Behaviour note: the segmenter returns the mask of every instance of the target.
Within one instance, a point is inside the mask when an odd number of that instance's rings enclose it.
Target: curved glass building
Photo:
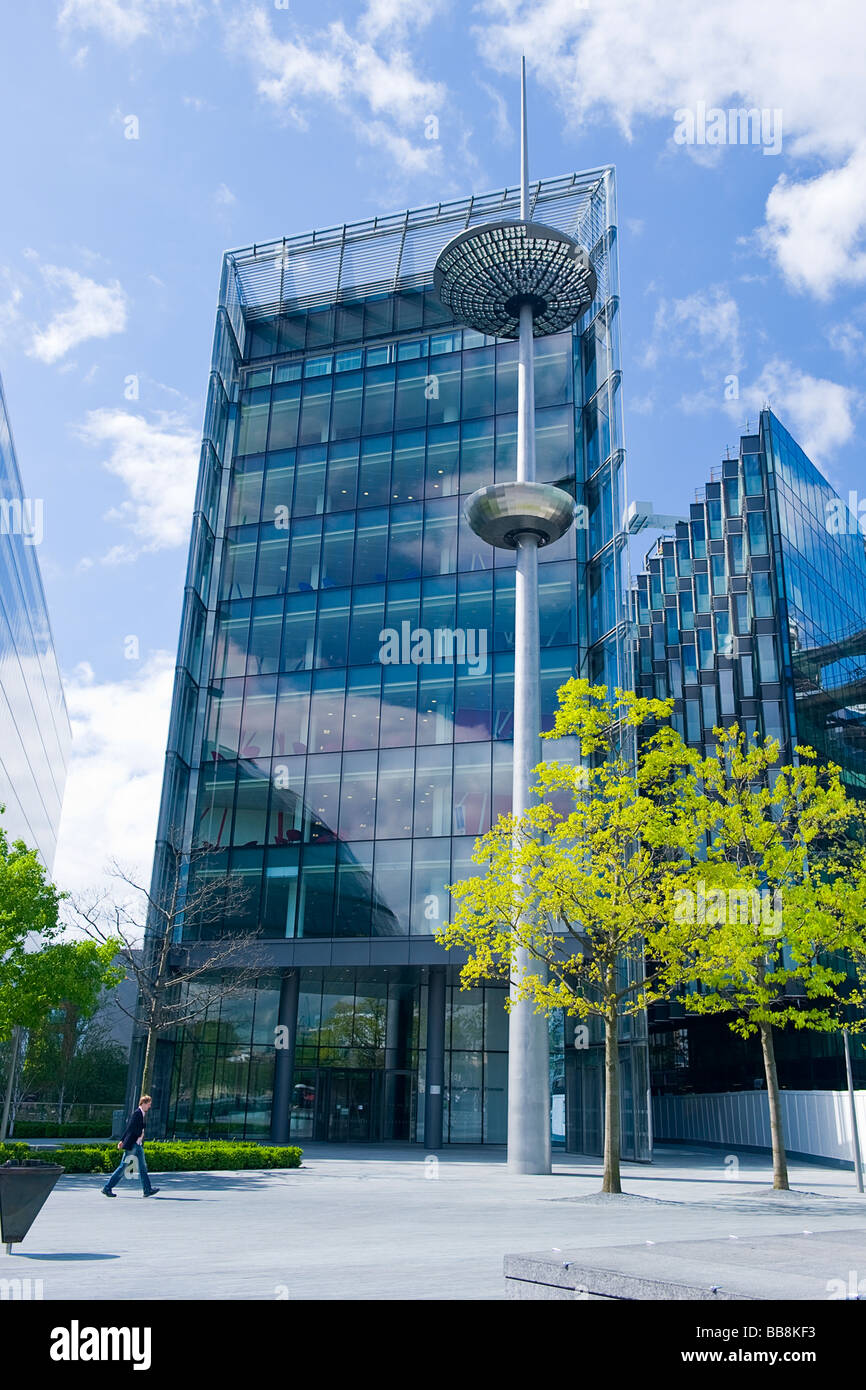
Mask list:
[[[156,1090],[168,1132],[423,1142],[438,1112],[446,1142],[504,1142],[508,1031],[502,987],[460,992],[457,961],[439,948],[432,933],[448,916],[447,884],[467,873],[475,839],[510,805],[513,703],[514,553],[495,551],[475,536],[461,514],[467,495],[515,472],[517,344],[467,329],[449,317],[432,289],[433,268],[441,248],[464,227],[521,215],[517,188],[230,252],[224,261],[154,874],[158,893],[171,873],[173,837],[194,855],[193,875],[246,885],[246,906],[222,925],[262,930],[268,964],[256,986],[161,1046]],[[538,479],[567,489],[579,504],[577,528],[540,553],[541,673],[545,726],[551,725],[558,687],[575,672],[612,685],[628,680],[626,540],[621,524],[624,483],[613,170],[606,168],[533,184],[531,216],[573,236],[589,250],[599,289],[576,327],[538,340],[535,383]],[[600,1146],[601,1067],[596,1045],[578,1056],[560,1023],[552,1026],[553,1137],[573,1147]],[[646,1153],[646,1043],[639,1031],[624,1041],[626,1152]],[[196,925],[187,923],[178,946],[196,951]],[[274,1053],[278,1024],[289,1044]]]
[[[21,839],[36,850],[49,871],[54,861],[71,734],[36,553],[44,533],[43,500],[25,497],[15,452],[3,389],[0,382],[0,806],[6,806],[1,824],[10,840]]]

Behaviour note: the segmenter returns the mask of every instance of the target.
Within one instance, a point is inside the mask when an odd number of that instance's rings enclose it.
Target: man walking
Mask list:
[[[146,1116],[152,1104],[152,1097],[146,1094],[141,1096],[138,1107],[133,1113],[117,1146],[124,1151],[123,1158],[102,1189],[103,1195],[114,1198],[116,1194],[113,1189],[123,1175],[125,1167],[131,1155],[137,1160],[144,1198],[153,1197],[160,1189],[151,1185],[142,1146]]]

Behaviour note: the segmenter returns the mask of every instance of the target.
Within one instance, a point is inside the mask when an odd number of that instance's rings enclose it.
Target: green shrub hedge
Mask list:
[[[15,1125],[15,1139],[72,1138],[90,1138],[103,1139],[110,1135],[111,1127],[110,1122],[92,1120],[60,1124],[49,1122],[27,1121],[18,1121]]]
[[[145,1143],[145,1154],[149,1172],[298,1168],[301,1164],[302,1150],[297,1146],[278,1147],[228,1141],[203,1142],[157,1141]],[[120,1160],[120,1153],[115,1142],[96,1145],[79,1145],[47,1149],[34,1149],[27,1145],[14,1142],[0,1145],[0,1164],[9,1159],[37,1158],[61,1164],[69,1173],[111,1173]]]

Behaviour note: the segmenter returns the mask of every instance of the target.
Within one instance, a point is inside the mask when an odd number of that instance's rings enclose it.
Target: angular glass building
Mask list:
[[[633,592],[638,636],[637,688],[641,694],[675,698],[674,722],[689,744],[713,752],[713,727],[737,722],[745,731],[779,739],[781,762],[794,762],[796,745],[812,746],[822,759],[836,761],[851,795],[866,795],[866,542],[858,520],[773,414],[768,409],[759,416],[757,432],[741,437],[738,457],[724,460],[672,534],[659,539]],[[759,1045],[735,1038],[722,1018],[684,1018],[676,1005],[656,1005],[651,1012],[653,1083],[660,1090],[718,1091],[752,1085],[762,1074]],[[845,1084],[841,1045],[836,1037],[782,1030],[775,1037],[782,1085],[808,1088]]]
[[[643,693],[676,698],[674,720],[687,742],[712,750],[712,727],[738,721],[745,731],[779,739],[782,761],[793,761],[795,744],[811,745],[823,759],[836,761],[851,792],[866,793],[866,545],[856,517],[842,504],[833,488],[769,410],[760,414],[757,434],[741,437],[739,457],[724,460],[673,535],[660,539],[637,582],[634,615],[639,635],[638,688]]]
[[[221,925],[264,934],[268,966],[255,987],[162,1047],[155,1090],[168,1132],[424,1142],[439,1109],[446,1142],[504,1142],[508,1026],[501,987],[459,991],[458,962],[438,948],[432,933],[448,916],[447,884],[467,873],[475,839],[510,805],[513,702],[514,554],[494,550],[475,537],[461,515],[467,494],[515,473],[517,345],[473,332],[450,319],[431,289],[436,256],[453,235],[479,222],[520,217],[518,188],[229,252],[224,262],[154,873],[156,893],[166,884],[176,835],[194,856],[193,873],[247,886],[246,908]],[[613,170],[606,168],[533,184],[531,217],[571,234],[590,252],[598,283],[597,298],[574,329],[536,341],[537,476],[572,492],[583,524],[540,554],[542,703],[549,727],[559,685],[576,672],[613,685],[630,681],[615,216]],[[553,1134],[560,1143],[600,1149],[601,1067],[598,1046],[577,1055],[561,1024],[552,1026]],[[646,1156],[647,1042],[639,1029],[623,1041],[626,1152]],[[196,924],[187,922],[179,945],[195,950]],[[280,1023],[290,1044],[275,1056],[274,1029]]]
[[[35,548],[41,542],[44,522],[41,500],[24,497],[3,390],[0,382],[0,805],[6,805],[2,824],[9,840],[21,839],[37,850],[48,870],[54,861],[71,734]]]

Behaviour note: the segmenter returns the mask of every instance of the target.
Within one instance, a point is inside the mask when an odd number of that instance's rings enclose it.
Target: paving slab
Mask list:
[[[770,1159],[705,1151],[657,1148],[654,1164],[623,1164],[624,1198],[600,1197],[601,1168],[596,1158],[558,1155],[551,1176],[512,1175],[502,1150],[455,1147],[429,1156],[419,1147],[309,1145],[298,1170],[153,1174],[161,1195],[144,1201],[138,1183],[123,1181],[113,1202],[100,1196],[100,1177],[63,1176],[25,1239],[11,1256],[0,1255],[0,1279],[40,1279],[44,1299],[505,1300],[504,1257],[524,1251],[559,1258],[631,1246],[650,1253],[634,1272],[661,1261],[660,1244],[721,1241],[851,1231],[855,1244],[839,1248],[839,1270],[821,1258],[814,1279],[866,1277],[866,1198],[857,1194],[852,1173],[793,1162],[790,1175],[801,1195],[772,1194]]]
[[[613,1247],[603,1250],[570,1250],[551,1258],[549,1252],[505,1257],[504,1268],[507,1299],[595,1299],[687,1301],[776,1300],[822,1301],[842,1289],[845,1297],[851,1297],[848,1275],[853,1263],[863,1267],[866,1243],[863,1232],[842,1229],[814,1234],[767,1235],[763,1237],[659,1242],[650,1245]]]

